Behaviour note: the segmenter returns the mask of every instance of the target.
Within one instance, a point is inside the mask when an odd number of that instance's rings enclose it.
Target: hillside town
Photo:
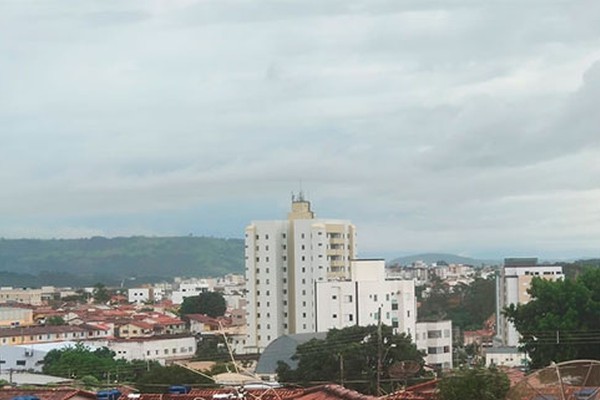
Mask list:
[[[555,282],[566,279],[562,265],[539,263],[536,258],[506,258],[502,265],[471,265],[418,261],[405,265],[387,265],[383,259],[360,259],[357,254],[357,229],[350,221],[318,219],[302,193],[293,197],[287,220],[252,221],[245,230],[245,275],[230,274],[220,277],[190,277],[136,287],[107,287],[100,283],[92,287],[0,287],[0,378],[7,384],[3,392],[17,399],[20,387],[50,384],[75,388],[63,390],[67,398],[88,398],[93,395],[76,384],[99,371],[82,371],[75,368],[52,369],[51,360],[68,351],[98,352],[105,348],[112,359],[126,364],[101,373],[107,382],[96,381],[97,393],[112,385],[116,394],[146,398],[144,393],[169,389],[169,393],[196,397],[234,395],[227,387],[275,390],[297,380],[306,382],[307,378],[300,378],[304,353],[312,360],[327,356],[305,348],[321,341],[327,350],[355,343],[374,346],[376,387],[375,395],[390,393],[386,398],[429,399],[436,395],[439,379],[472,368],[500,368],[515,386],[532,370],[532,359],[522,345],[523,336],[504,312],[505,308],[530,302],[532,284],[537,279]],[[189,382],[173,382],[139,392],[127,371],[136,363],[143,369],[178,367],[207,378],[221,388],[219,393],[192,384],[175,390],[170,386]],[[340,386],[311,386],[275,396],[292,399],[326,396],[352,399],[359,386],[342,387],[353,378],[351,355],[337,352],[338,371],[328,379]],[[467,322],[460,311],[473,309]],[[34,389],[44,399],[44,388]],[[354,336],[341,339],[352,330]],[[58,370],[59,377],[47,374]]]

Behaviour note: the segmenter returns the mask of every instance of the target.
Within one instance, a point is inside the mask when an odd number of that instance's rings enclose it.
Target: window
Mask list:
[[[305,245],[301,245],[301,250],[305,250]]]
[[[392,303],[391,306],[391,310],[398,310],[398,303]]]
[[[303,239],[305,238],[305,234],[303,232],[301,235],[302,240]]]
[[[337,314],[333,314],[332,317],[333,319],[337,319]]]
[[[337,295],[332,295],[332,300],[336,300],[337,299]]]
[[[353,320],[353,314],[347,314],[346,320],[352,322]]]
[[[283,233],[282,236],[284,240],[286,237],[286,233]]]
[[[301,258],[302,261],[305,261],[306,259],[305,255],[304,257],[303,255]]]
[[[376,293],[374,296],[373,294],[373,300],[376,302],[378,299],[378,297]]]
[[[352,303],[353,299],[352,295],[345,295],[344,297],[344,301],[347,303]]]
[[[16,365],[21,366],[25,366],[26,364],[26,360],[16,360]]]
[[[267,239],[269,239],[269,235],[267,233],[265,236],[265,239],[269,240]]]
[[[428,331],[427,334],[428,339],[435,339],[442,338],[442,331],[440,330],[431,330],[433,331]]]
[[[407,310],[407,317],[410,318],[410,310]]]

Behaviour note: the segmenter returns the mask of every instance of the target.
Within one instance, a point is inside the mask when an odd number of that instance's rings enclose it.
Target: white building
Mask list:
[[[184,299],[188,297],[198,296],[201,293],[211,291],[214,286],[208,280],[204,279],[194,280],[184,281],[180,282],[178,290],[173,290],[171,299],[173,303],[177,305],[182,304]]]
[[[115,357],[130,361],[135,360],[148,360],[157,361],[164,365],[174,361],[188,359],[192,358],[196,352],[196,339],[192,336],[188,336],[166,337],[156,337],[108,341],[106,344],[109,349],[115,352]]]
[[[292,208],[287,220],[255,221],[245,228],[245,251],[248,327],[247,349],[252,352],[263,349],[273,340],[282,335],[317,331],[317,313],[315,301],[315,283],[338,279],[344,280],[350,278],[350,261],[356,257],[356,229],[349,221],[341,220],[317,219],[310,208],[310,203],[301,195],[292,198]]]
[[[509,322],[502,312],[504,308],[512,304],[522,304],[527,303],[530,299],[529,293],[527,292],[531,285],[532,279],[536,277],[544,279],[554,280],[563,279],[564,277],[562,266],[548,265],[539,265],[537,258],[507,258],[497,280],[497,311],[496,309],[498,338],[504,346],[517,346],[519,341],[519,334],[513,324]]]
[[[445,370],[453,368],[452,326],[452,323],[449,319],[444,321],[431,321],[417,322],[416,327],[417,332],[415,341],[418,350],[422,351],[426,354],[425,358],[426,364]]]
[[[142,304],[147,303],[153,300],[153,292],[151,288],[129,288],[128,291],[128,301],[131,303]]]
[[[485,365],[488,367],[492,366],[519,367],[526,367],[529,361],[526,353],[519,351],[517,347],[494,347],[485,349]]]
[[[393,327],[395,333],[405,333],[414,337],[416,330],[416,304],[414,280],[385,280],[385,260],[352,260],[351,265],[351,279],[344,281],[339,280],[335,281],[316,282],[316,332],[323,332],[333,328],[339,329],[355,325],[366,326],[378,323],[379,310],[381,309],[381,320],[383,324]]]

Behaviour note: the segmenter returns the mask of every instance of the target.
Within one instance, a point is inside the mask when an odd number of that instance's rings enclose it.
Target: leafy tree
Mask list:
[[[45,356],[42,370],[46,374],[70,378],[76,378],[88,375],[93,376],[98,379],[102,379],[107,373],[116,369],[116,363],[114,359],[114,353],[105,347],[98,349],[92,351],[83,344],[79,343],[72,347],[52,350]]]
[[[214,318],[214,317],[223,316],[226,310],[226,302],[222,294],[218,292],[204,292],[199,294],[199,296],[194,296],[185,298],[180,309],[180,315],[195,314],[204,314]]]
[[[503,400],[505,397],[510,387],[510,382],[505,373],[495,368],[480,368],[463,369],[443,378],[438,385],[439,395],[439,400],[463,400],[467,399],[488,400]]]
[[[532,368],[539,368],[549,365],[552,361],[557,362],[580,358],[587,359],[600,359],[600,347],[594,344],[600,328],[600,269],[587,269],[574,279],[555,281],[534,278],[529,289],[531,299],[528,303],[508,306],[504,311],[509,320],[513,323],[521,335],[521,347],[530,355]]]
[[[465,329],[479,329],[483,324],[495,311],[495,277],[485,279],[478,277],[470,285],[462,284],[455,286],[452,290],[439,278],[435,276],[432,280],[432,285],[427,297],[422,298],[419,313],[420,318],[451,319],[454,327]]]
[[[298,362],[298,366],[294,371],[286,363],[280,363],[277,371],[280,381],[291,383],[307,384],[328,381],[344,381],[347,386],[359,391],[375,393],[375,387],[378,359],[377,326],[373,325],[367,327],[355,326],[342,329],[333,329],[328,332],[325,340],[314,339],[298,346],[294,357]],[[382,380],[389,380],[388,368],[397,361],[413,360],[421,364],[423,363],[422,354],[417,350],[410,337],[404,334],[394,335],[391,327],[382,326],[382,339],[384,350],[382,361]],[[341,370],[343,365],[343,377]]]
[[[46,324],[49,325],[54,326],[65,325],[66,323],[64,319],[60,316],[51,316],[46,320]]]
[[[110,294],[105,285],[101,283],[97,283],[94,287],[92,294],[95,303],[107,303],[110,299]]]

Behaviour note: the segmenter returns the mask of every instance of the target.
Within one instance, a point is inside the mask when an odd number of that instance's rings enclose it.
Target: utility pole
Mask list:
[[[340,371],[340,386],[343,386],[344,384],[344,369],[343,354],[341,353],[339,353]]]
[[[382,359],[382,323],[381,314],[382,310],[381,305],[378,309],[378,316],[377,339],[377,361],[376,384],[376,390],[377,396],[381,396],[381,385]]]

